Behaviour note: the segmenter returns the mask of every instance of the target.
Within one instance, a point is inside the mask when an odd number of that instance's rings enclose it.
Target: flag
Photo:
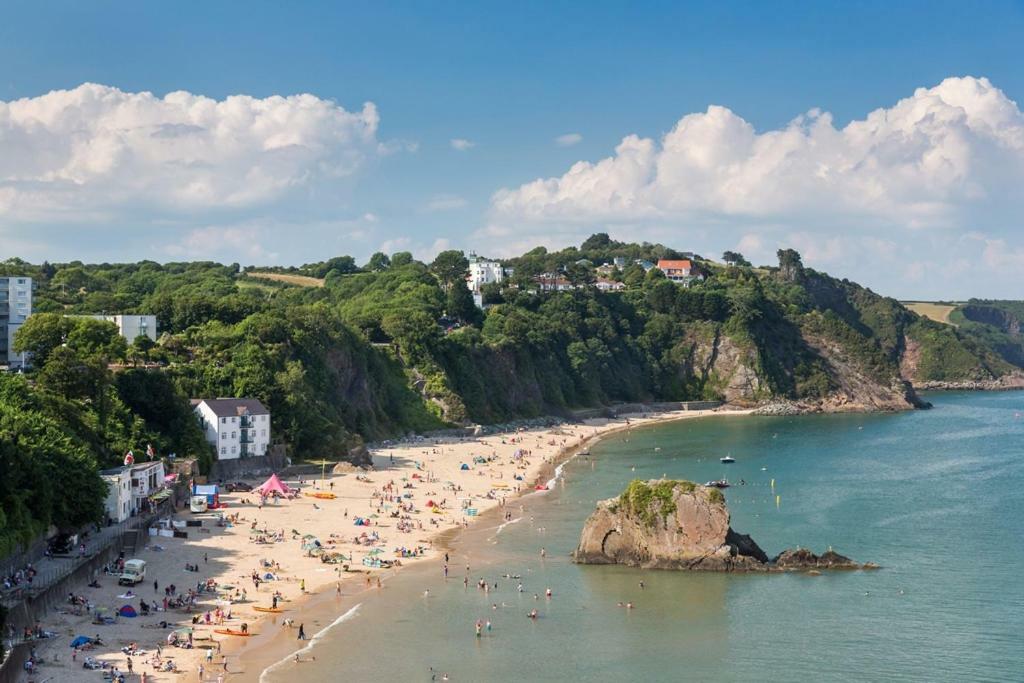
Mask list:
[[[156,455],[155,451],[152,444],[147,444],[146,454],[149,459],[154,459]]]
[[[130,450],[126,452],[124,459],[124,465],[127,466],[134,464],[134,460],[135,461],[133,452]]]

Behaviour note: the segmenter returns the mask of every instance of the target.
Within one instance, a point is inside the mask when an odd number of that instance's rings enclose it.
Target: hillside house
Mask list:
[[[217,398],[215,399],[192,399],[193,409],[203,428],[206,439],[214,448],[219,460],[231,460],[243,457],[262,456],[266,455],[271,437],[270,411],[258,400],[253,398]]]

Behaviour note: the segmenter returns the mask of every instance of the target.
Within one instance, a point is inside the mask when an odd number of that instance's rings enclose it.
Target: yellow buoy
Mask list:
[[[780,503],[780,498],[782,498],[778,495],[776,495],[776,505],[777,509],[779,509]]]

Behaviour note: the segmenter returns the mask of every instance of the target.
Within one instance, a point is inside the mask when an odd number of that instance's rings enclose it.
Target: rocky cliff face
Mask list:
[[[636,480],[618,497],[600,502],[585,524],[577,550],[573,554],[574,561],[584,564],[623,564],[645,568],[714,571],[757,571],[828,568],[860,568],[856,563],[830,550],[820,557],[806,550],[785,551],[773,561],[749,536],[735,532],[730,526],[730,516],[722,491],[685,481],[661,480],[640,481]]]

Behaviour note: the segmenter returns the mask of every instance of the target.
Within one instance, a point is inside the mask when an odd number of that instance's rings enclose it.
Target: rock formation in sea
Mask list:
[[[831,550],[819,556],[805,549],[786,550],[772,560],[748,535],[738,533],[730,527],[730,514],[720,489],[677,480],[634,480],[620,496],[599,502],[584,526],[578,548],[573,554],[574,561],[584,564],[623,564],[646,568],[715,571],[753,571],[869,568],[873,565],[861,565]]]

